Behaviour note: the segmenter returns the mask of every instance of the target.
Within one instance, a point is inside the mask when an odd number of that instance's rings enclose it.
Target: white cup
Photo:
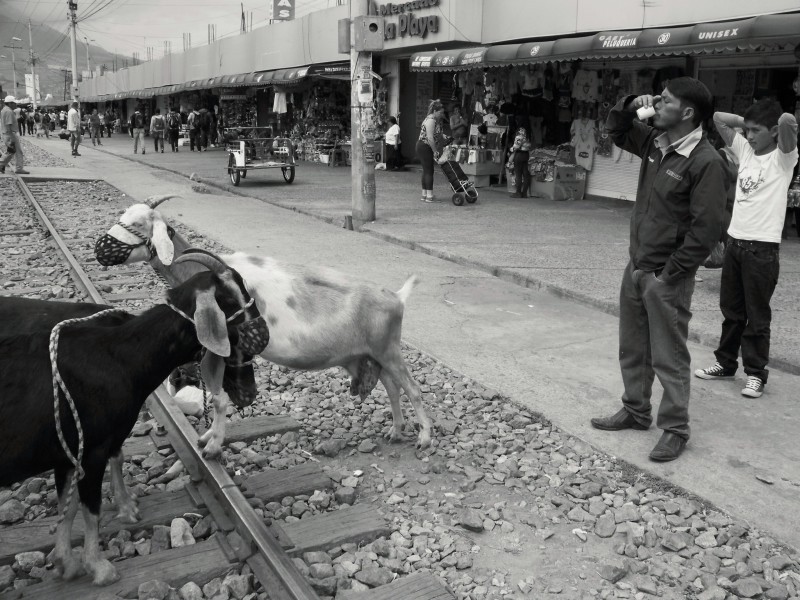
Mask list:
[[[643,106],[636,110],[637,117],[641,120],[644,121],[652,117],[656,114],[656,110],[654,106],[645,107]]]

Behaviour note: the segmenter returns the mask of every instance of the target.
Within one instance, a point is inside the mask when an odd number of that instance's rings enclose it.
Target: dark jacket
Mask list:
[[[665,281],[673,281],[681,277],[693,275],[710,253],[713,246],[720,238],[728,188],[723,160],[704,135],[687,157],[671,149],[665,156],[654,142],[663,132],[634,119],[636,112],[624,110],[624,106],[635,97],[630,96],[621,100],[610,112],[605,126],[617,146],[642,158],[636,201],[630,223],[630,258],[635,268],[656,273]]]

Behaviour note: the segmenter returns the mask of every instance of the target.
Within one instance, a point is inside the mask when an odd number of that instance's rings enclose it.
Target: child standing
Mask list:
[[[530,155],[531,145],[527,138],[526,132],[524,128],[520,128],[517,132],[511,151],[507,167],[514,169],[516,192],[510,195],[513,198],[518,198],[527,197],[530,185],[531,178],[528,166]]]

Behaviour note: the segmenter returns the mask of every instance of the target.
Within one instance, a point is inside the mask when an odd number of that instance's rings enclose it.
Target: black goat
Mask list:
[[[77,487],[85,522],[84,565],[97,585],[106,585],[119,578],[115,568],[98,553],[98,529],[102,480],[109,457],[117,454],[132,428],[147,396],[178,366],[190,361],[202,347],[221,357],[231,356],[231,348],[248,344],[247,326],[261,319],[238,273],[221,264],[214,272],[200,273],[184,284],[167,292],[167,305],[157,305],[136,318],[114,316],[63,327],[59,340],[58,364],[62,379],[74,399],[84,433],[83,476]],[[76,497],[66,506],[68,483],[73,467],[58,440],[55,425],[49,345],[49,329],[27,334],[0,335],[0,453],[0,487],[54,468],[61,510],[65,516],[57,530],[55,559],[67,579],[75,577],[79,569],[71,554],[70,542],[72,523],[78,508]],[[59,412],[64,436],[73,454],[77,455],[78,433],[62,394]],[[194,260],[190,254],[177,260]]]

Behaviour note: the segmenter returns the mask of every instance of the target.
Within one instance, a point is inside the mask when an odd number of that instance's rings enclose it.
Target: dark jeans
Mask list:
[[[154,131],[152,135],[153,135],[154,148],[155,152],[159,152],[159,148],[163,153],[164,147],[164,131]]]
[[[393,169],[397,167],[396,160],[396,150],[394,145],[386,144],[386,166],[388,170]]]
[[[189,133],[190,151],[194,151],[196,145],[199,151],[200,147],[201,149],[199,138],[199,131],[190,129]]]
[[[725,368],[738,369],[738,358],[740,347],[745,374],[758,377],[766,384],[768,376],[767,365],[769,358],[771,311],[770,302],[778,280],[779,272],[779,244],[757,242],[745,242],[749,247],[745,249],[735,244],[738,240],[731,238],[726,247],[722,270],[720,288],[720,307],[724,318],[719,346],[715,353],[718,362]]]
[[[172,150],[178,150],[179,129],[168,129],[169,142]]]
[[[691,301],[695,284],[693,272],[670,282],[661,282],[653,272],[636,270],[630,261],[625,270],[620,292],[619,359],[624,388],[622,399],[625,409],[643,425],[651,424],[651,398],[653,379],[657,376],[664,390],[658,412],[657,427],[688,439],[690,435],[688,410],[691,378],[690,357],[687,345],[688,325],[691,318]]]
[[[422,178],[421,182],[423,190],[433,190],[434,164],[435,163],[432,149],[428,144],[420,140],[416,145],[416,153],[420,160],[422,168]]]
[[[527,197],[529,188],[530,187],[531,177],[528,166],[528,161],[530,156],[529,152],[524,152],[516,151],[514,157],[514,166],[516,193],[520,194],[523,197]]]

